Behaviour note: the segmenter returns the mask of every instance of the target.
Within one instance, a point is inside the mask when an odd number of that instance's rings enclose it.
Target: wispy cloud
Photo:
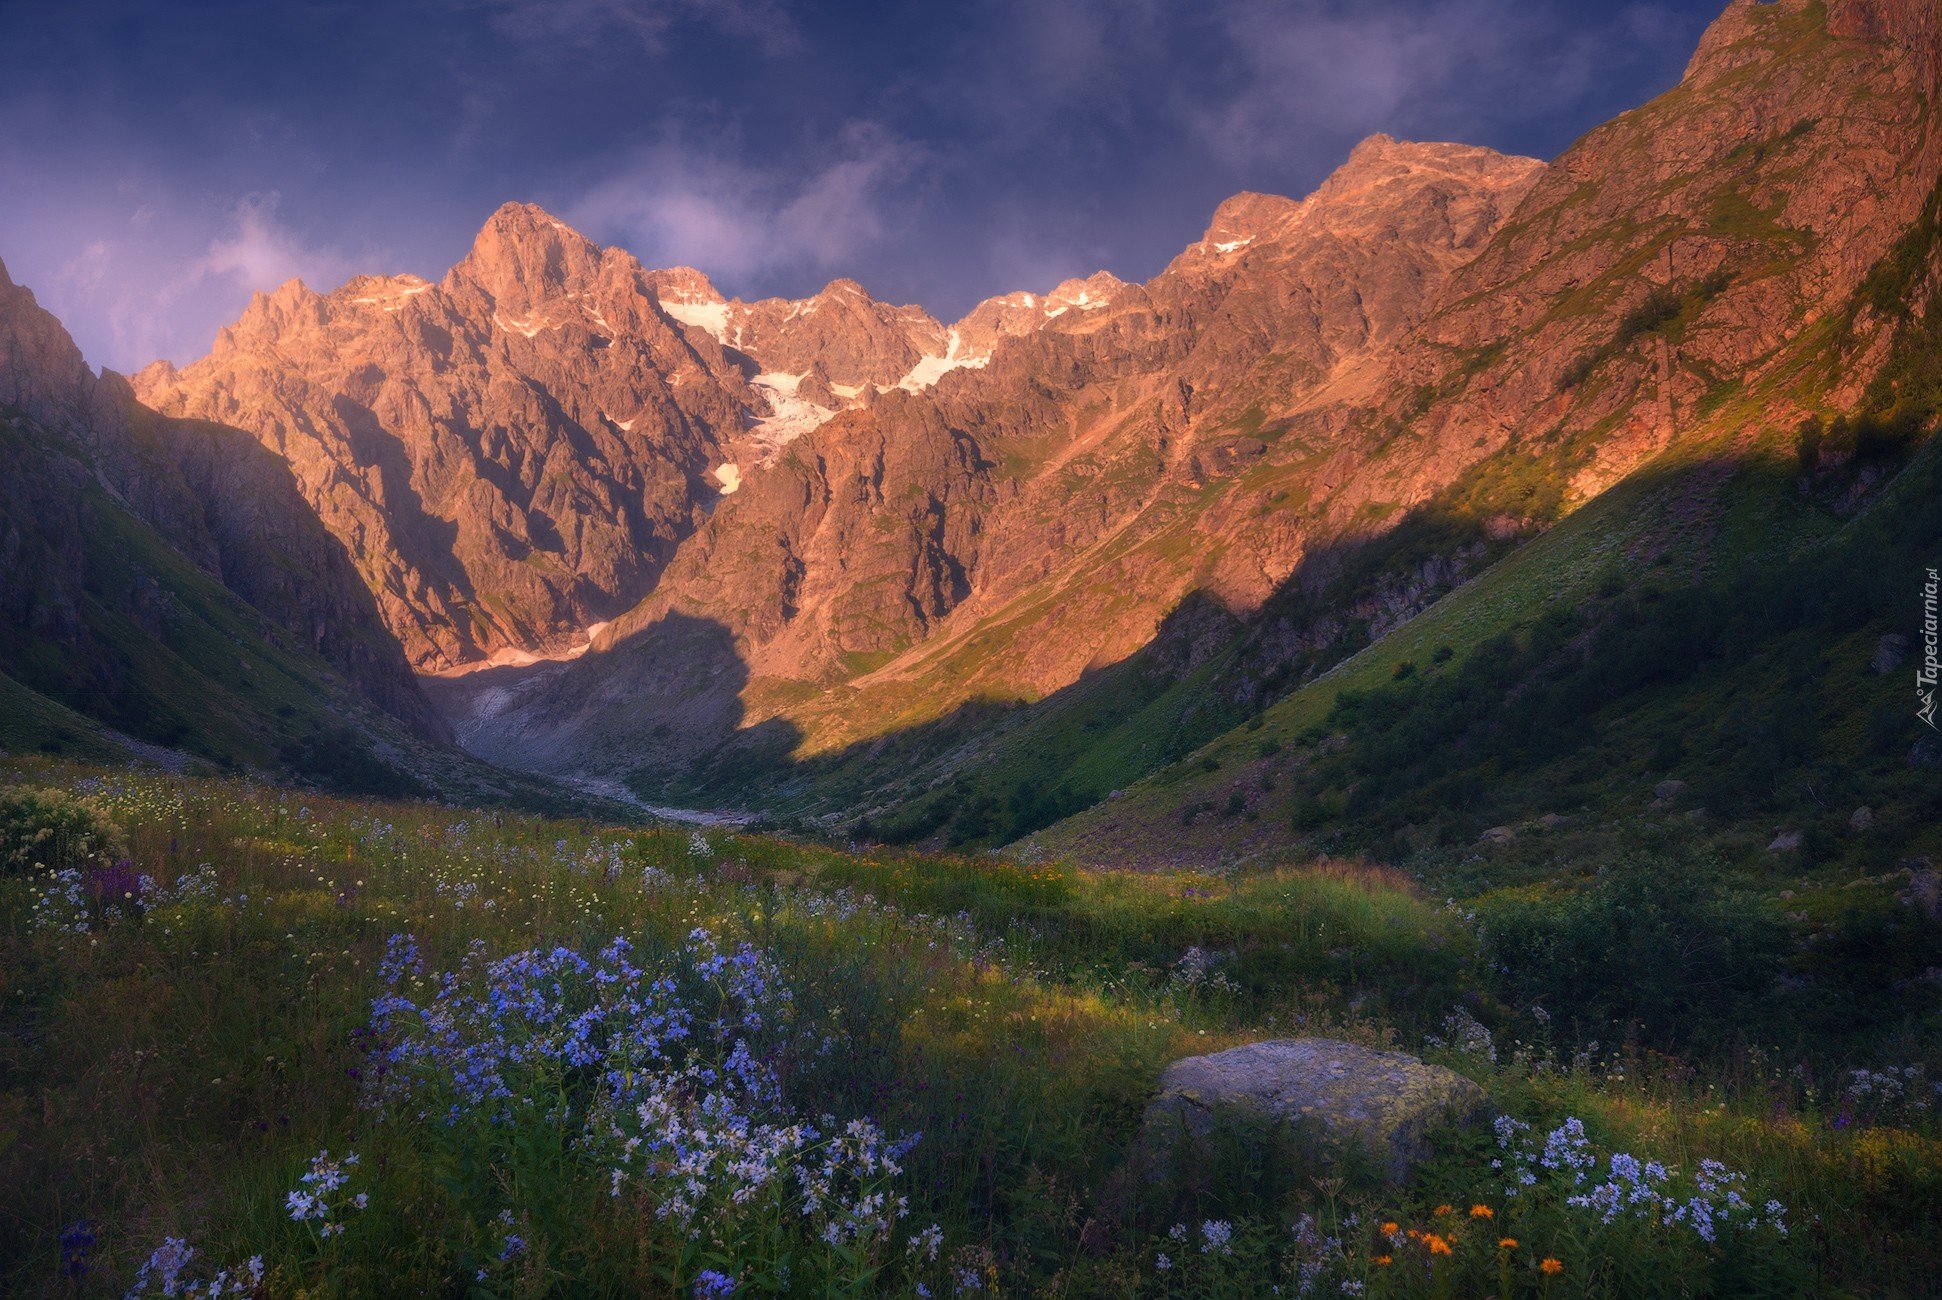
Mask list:
[[[883,236],[895,208],[909,199],[902,189],[924,161],[923,151],[875,123],[851,123],[827,160],[796,173],[760,169],[734,160],[722,140],[700,147],[669,141],[633,155],[568,209],[567,218],[588,233],[618,242],[652,265],[688,264],[735,281],[783,269],[849,267]]]
[[[248,291],[269,291],[292,279],[300,279],[316,291],[327,292],[352,273],[351,263],[337,247],[315,247],[277,218],[281,195],[273,191],[246,195],[233,206],[226,230],[210,242],[206,254],[197,261],[177,289],[179,293],[208,278],[225,277]]]
[[[669,38],[685,25],[709,26],[728,36],[750,41],[763,53],[773,55],[793,52],[803,45],[802,33],[787,5],[778,0],[459,0],[460,7],[481,7],[491,15],[491,25],[504,36],[520,43],[561,44],[585,50],[622,36],[636,51],[659,55],[667,49]]]

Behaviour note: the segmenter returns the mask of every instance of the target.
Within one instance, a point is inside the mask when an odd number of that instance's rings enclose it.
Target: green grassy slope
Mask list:
[[[20,617],[0,620],[0,660],[7,702],[0,746],[88,761],[128,760],[126,750],[100,734],[103,727],[192,757],[212,770],[294,777],[343,791],[388,796],[494,798],[565,811],[577,797],[549,782],[501,772],[452,748],[425,741],[357,695],[324,658],[267,636],[264,616],[178,552],[93,477],[60,472],[75,448],[23,416],[0,418],[0,452],[25,484],[31,477],[42,490],[42,517],[13,520],[24,564],[37,582]],[[71,608],[74,626],[62,636],[58,611]],[[74,561],[71,570],[52,557],[65,553]]]

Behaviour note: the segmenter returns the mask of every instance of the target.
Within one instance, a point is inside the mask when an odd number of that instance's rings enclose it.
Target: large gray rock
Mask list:
[[[1905,659],[1910,646],[1910,640],[1907,636],[1896,633],[1888,633],[1879,638],[1876,650],[1870,660],[1870,667],[1876,674],[1883,675],[1890,673]]]
[[[1469,1123],[1489,1112],[1488,1096],[1476,1084],[1450,1070],[1399,1052],[1385,1052],[1335,1040],[1301,1038],[1259,1042],[1219,1053],[1176,1061],[1164,1072],[1146,1117],[1149,1144],[1159,1150],[1172,1140],[1182,1122],[1189,1133],[1205,1138],[1225,1111],[1239,1111],[1268,1120],[1319,1120],[1328,1139],[1360,1145],[1401,1181],[1411,1164],[1429,1155],[1428,1134],[1433,1127],[1446,1122]]]

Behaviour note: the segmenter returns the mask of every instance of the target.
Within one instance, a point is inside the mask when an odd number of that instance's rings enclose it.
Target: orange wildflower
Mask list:
[[[1516,1238],[1505,1237],[1499,1241],[1499,1247],[1503,1249],[1515,1249],[1519,1244]]]
[[[1554,1275],[1563,1271],[1564,1266],[1560,1260],[1546,1257],[1541,1263],[1540,1267],[1544,1273]]]
[[[1371,1257],[1371,1262],[1381,1266],[1386,1266],[1390,1265],[1392,1261],[1392,1257],[1388,1255]]]
[[[1453,1207],[1446,1204],[1437,1207],[1432,1213],[1436,1216],[1441,1216],[1446,1215],[1452,1212]]]
[[[1380,1231],[1381,1235],[1388,1236],[1397,1233],[1399,1229],[1399,1224],[1392,1222],[1381,1224]]]
[[[1450,1244],[1439,1235],[1432,1234],[1425,1238],[1430,1254],[1452,1254]]]
[[[1489,1219],[1494,1217],[1494,1211],[1486,1205],[1480,1204],[1474,1204],[1469,1211],[1471,1217]]]

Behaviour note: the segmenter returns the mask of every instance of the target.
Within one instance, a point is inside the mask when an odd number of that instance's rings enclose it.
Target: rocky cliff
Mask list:
[[[10,464],[4,522],[0,522],[0,601],[16,634],[53,638],[108,695],[121,679],[126,647],[108,643],[83,614],[90,595],[138,612],[161,599],[152,566],[127,574],[125,590],[90,566],[88,539],[97,522],[87,494],[95,489],[155,531],[166,545],[245,604],[262,643],[299,646],[343,674],[358,693],[428,740],[450,740],[450,729],[428,704],[341,544],[303,503],[287,465],[238,430],[158,416],[136,402],[127,381],[111,372],[95,375],[58,321],[0,269],[0,406],[9,409],[23,456]]]

